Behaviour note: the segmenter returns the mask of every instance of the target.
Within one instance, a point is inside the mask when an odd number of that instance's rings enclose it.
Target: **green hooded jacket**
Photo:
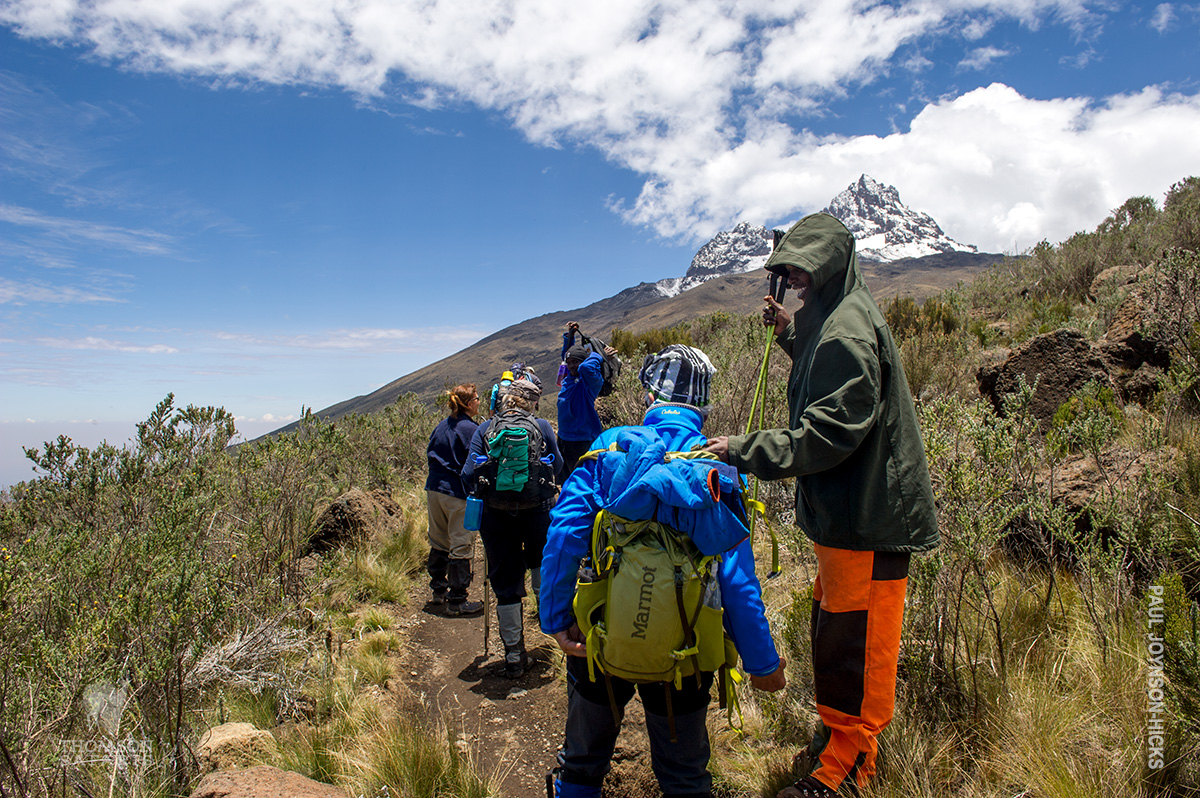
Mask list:
[[[845,549],[918,553],[935,547],[940,537],[924,448],[914,407],[895,342],[858,269],[854,238],[836,218],[819,212],[795,223],[768,259],[767,268],[778,272],[791,265],[810,273],[813,281],[804,305],[776,340],[793,360],[787,391],[791,428],[767,430],[729,438],[728,461],[740,470],[770,480],[797,477],[796,522],[817,545]]]

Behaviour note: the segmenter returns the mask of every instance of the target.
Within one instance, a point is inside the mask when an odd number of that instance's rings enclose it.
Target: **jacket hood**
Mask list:
[[[833,216],[823,213],[816,213],[803,218],[790,228],[767,260],[766,269],[786,277],[787,267],[793,266],[808,272],[812,278],[812,291],[818,303],[826,308],[834,307],[848,292],[864,284],[858,268],[854,237],[842,223]]]
[[[750,533],[740,499],[741,482],[735,469],[710,459],[667,459],[667,443],[654,428],[646,427],[620,427],[610,450],[600,454],[593,474],[595,494],[599,505],[618,517],[633,520],[654,518],[688,535],[703,554],[716,554],[734,547]]]

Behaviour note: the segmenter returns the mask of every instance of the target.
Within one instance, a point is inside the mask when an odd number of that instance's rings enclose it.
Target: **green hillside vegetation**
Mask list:
[[[903,297],[885,305],[919,410],[938,505],[942,546],[912,563],[895,721],[883,735],[879,777],[868,796],[1200,796],[1200,255],[1200,178],[1175,184],[1161,206],[1145,196],[1129,199],[1096,229],[993,267],[974,280],[921,303]],[[472,796],[495,794],[495,784],[449,736],[380,701],[369,688],[396,679],[385,656],[400,643],[385,609],[400,604],[424,565],[424,444],[441,414],[407,395],[379,412],[324,421],[308,413],[295,431],[228,450],[234,419],[221,408],[179,407],[169,395],[141,425],[133,446],[81,448],[64,437],[28,452],[40,475],[13,488],[0,504],[0,795],[187,795],[198,774],[193,750],[204,729],[230,719],[279,730],[281,765],[367,795]],[[791,484],[762,485],[768,512],[755,544],[766,576],[771,531],[784,543],[785,574],[764,584],[774,629],[789,662],[789,688],[773,696],[742,690],[744,728],[739,736],[714,719],[714,763],[719,796],[771,796],[790,780],[791,755],[808,740],[814,721],[807,644],[813,561],[806,539],[793,525]],[[1142,334],[1170,357],[1136,401],[1102,382],[1088,382],[1044,420],[1032,413],[1036,381],[1023,382],[996,408],[977,387],[978,368],[1041,334],[1068,327],[1098,342],[1134,292],[1143,297]],[[766,337],[757,318],[718,314],[647,334],[612,333],[627,362],[614,394],[599,401],[606,424],[637,423],[643,410],[635,373],[642,354],[674,341],[700,345],[718,368],[709,434],[745,432]],[[312,553],[317,515],[352,488],[389,494],[402,511],[350,543]],[[62,765],[60,740],[109,740],[129,734],[151,741],[149,762]],[[82,700],[90,685],[123,685],[131,698],[118,730],[91,723]],[[773,353],[766,426],[785,425],[786,357]],[[1162,686],[1162,767],[1151,767],[1147,713]],[[1098,475],[1083,500],[1069,502],[1062,474],[1091,466]]]

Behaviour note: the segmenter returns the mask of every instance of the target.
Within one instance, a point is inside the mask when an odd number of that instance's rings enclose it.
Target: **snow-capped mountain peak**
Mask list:
[[[835,197],[823,211],[839,219],[857,239],[856,251],[862,261],[888,262],[906,258],[915,258],[950,252],[978,253],[976,246],[962,244],[948,237],[929,215],[909,208],[903,204],[895,187],[883,184],[863,173],[858,180]],[[764,266],[772,247],[772,230],[743,220],[731,230],[719,232],[696,253],[685,275],[639,286],[637,291],[652,291],[657,296],[672,297],[716,277],[754,271]]]
[[[898,191],[892,186],[884,185],[865,174],[835,197],[823,211],[839,219],[856,238],[859,259],[887,262],[903,258],[920,257],[946,252],[978,252],[975,246],[962,244],[948,237],[930,215],[909,208],[902,203]]]
[[[720,231],[696,253],[684,277],[660,280],[654,286],[665,297],[671,297],[716,277],[753,271],[763,267],[771,251],[773,234],[767,227],[742,221],[730,231]]]

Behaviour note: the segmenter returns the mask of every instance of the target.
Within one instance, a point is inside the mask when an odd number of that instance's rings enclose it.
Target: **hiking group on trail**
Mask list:
[[[780,791],[778,798],[849,795],[876,775],[877,737],[892,719],[909,558],[938,545],[937,521],[920,429],[895,342],[858,269],[853,236],[834,217],[817,213],[798,221],[778,240],[765,268],[785,279],[803,303],[793,315],[774,297],[766,297],[763,321],[793,362],[787,386],[789,427],[709,438],[703,433],[715,370],[704,351],[678,344],[646,357],[638,374],[647,407],[641,424],[604,430],[595,406],[621,368],[615,351],[569,324],[563,336],[557,435],[547,420],[535,418],[542,387],[535,372],[516,363],[492,391],[493,418],[474,425],[479,399],[473,386],[459,386],[450,393],[451,415],[434,430],[429,449],[430,585],[434,604],[445,602],[447,615],[477,614],[483,606],[466,598],[472,533],[463,528],[466,502],[483,501],[480,524],[505,652],[504,675],[517,679],[527,668],[522,611],[526,570],[538,597],[540,627],[566,654],[568,706],[563,743],[547,790],[564,798],[600,798],[628,702],[637,691],[644,706],[654,774],[667,798],[711,796],[707,711],[714,682],[722,708],[737,713],[738,663],[755,688],[774,693],[786,686],[785,664],[772,640],[750,542],[753,514],[762,507],[745,492],[745,473],[767,480],[796,478],[796,523],[813,542],[817,561],[810,638],[819,729],[794,762],[800,780]]]

